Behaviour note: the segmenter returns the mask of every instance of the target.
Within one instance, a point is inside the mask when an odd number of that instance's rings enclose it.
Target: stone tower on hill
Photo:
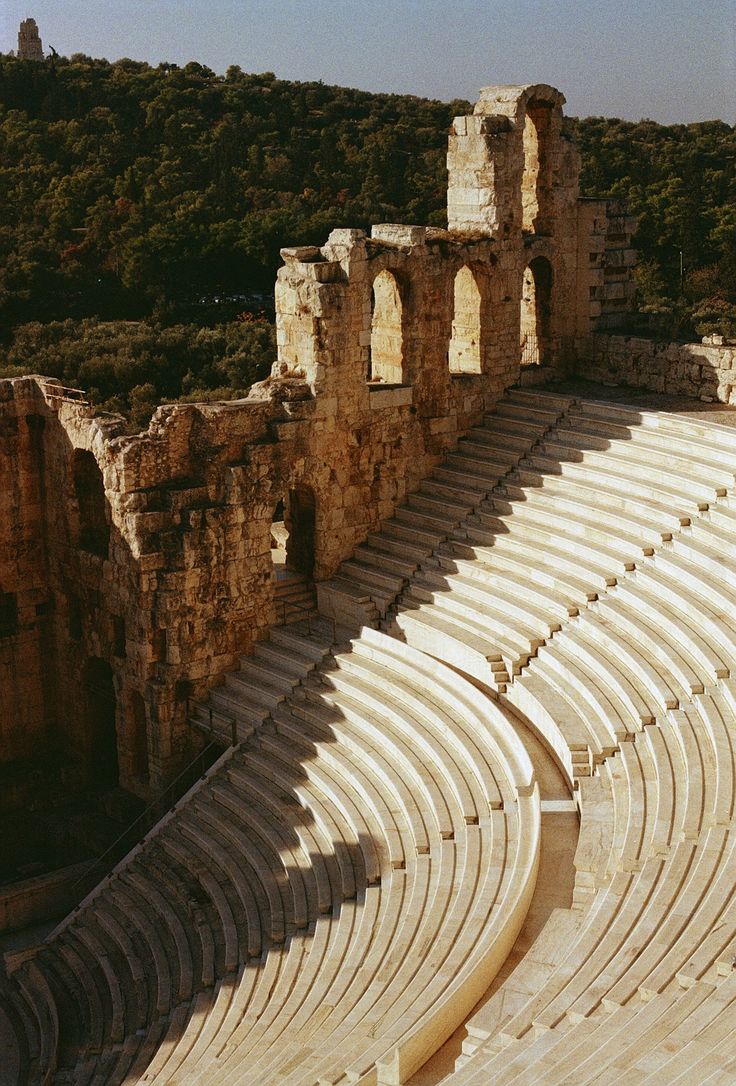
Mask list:
[[[43,61],[44,57],[42,43],[35,19],[27,18],[21,22],[18,35],[18,58],[26,60]]]

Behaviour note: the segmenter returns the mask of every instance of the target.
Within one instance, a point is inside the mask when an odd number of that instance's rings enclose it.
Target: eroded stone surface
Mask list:
[[[42,61],[44,57],[42,43],[35,19],[27,18],[21,22],[18,35],[18,50],[17,54],[19,59],[37,61]]]

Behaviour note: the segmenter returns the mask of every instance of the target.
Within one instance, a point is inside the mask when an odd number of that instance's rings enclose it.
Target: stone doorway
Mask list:
[[[304,484],[299,484],[275,507],[271,529],[271,553],[274,571],[276,621],[280,624],[300,620],[315,611],[315,597],[313,582],[315,555],[316,502],[313,490]]]

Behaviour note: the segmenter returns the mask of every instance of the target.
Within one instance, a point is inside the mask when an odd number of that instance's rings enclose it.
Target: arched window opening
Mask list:
[[[550,346],[550,327],[552,276],[552,270],[549,261],[543,257],[537,257],[532,260],[525,270],[522,287],[520,326],[521,364],[526,365],[544,364],[547,360]]]
[[[130,747],[132,775],[141,782],[147,783],[149,774],[147,722],[145,702],[141,694],[133,691],[132,698],[132,730]]]
[[[104,660],[92,656],[84,667],[82,682],[85,707],[85,739],[91,780],[95,787],[105,790],[115,788],[119,780],[116,722],[116,701],[112,669]]]
[[[549,214],[550,178],[549,138],[552,112],[549,104],[531,101],[526,108],[523,137],[524,159],[524,168],[522,184],[522,230],[526,232],[543,232],[548,228],[547,219]]]
[[[391,384],[401,384],[403,380],[402,304],[397,282],[391,273],[385,270],[376,275],[373,285],[369,380]]]
[[[296,621],[311,613],[314,607],[314,588],[312,584],[315,561],[316,502],[313,489],[301,483],[290,491],[284,501],[279,503],[275,509],[271,529],[271,554],[273,559],[275,588],[274,595],[277,623]]]
[[[74,453],[73,462],[73,472],[74,486],[79,512],[79,547],[83,550],[104,557],[108,557],[109,539],[109,526],[107,516],[107,506],[102,473],[92,452],[77,449]]]
[[[454,302],[452,332],[449,350],[449,368],[451,373],[481,373],[480,339],[481,319],[481,294],[474,274],[470,267],[464,265],[457,274],[454,283]]]

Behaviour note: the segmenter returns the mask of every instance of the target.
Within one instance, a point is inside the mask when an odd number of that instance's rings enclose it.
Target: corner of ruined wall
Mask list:
[[[633,311],[636,293],[635,271],[637,256],[632,241],[638,222],[631,214],[625,201],[620,199],[578,199],[578,258],[577,320],[579,336],[584,336],[597,332],[615,331],[623,326]]]
[[[634,336],[600,333],[592,333],[583,343],[578,353],[577,376],[609,385],[622,385],[677,396],[683,396],[708,402],[736,405],[736,344],[690,343],[676,343]]]

